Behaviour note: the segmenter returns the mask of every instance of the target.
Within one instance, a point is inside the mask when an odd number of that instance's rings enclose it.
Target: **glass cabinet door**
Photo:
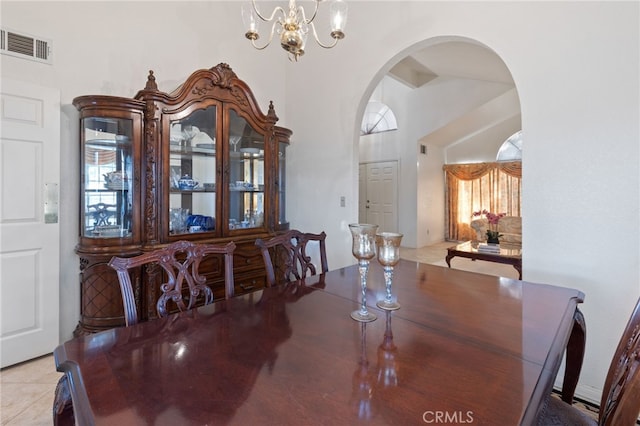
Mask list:
[[[169,235],[175,235],[212,232],[216,231],[216,152],[217,106],[210,106],[204,109],[198,110],[181,119],[170,120],[169,171],[168,175],[169,201],[169,212],[168,231]]]
[[[228,226],[230,230],[264,227],[265,200],[265,163],[264,159],[265,153],[265,136],[252,128],[250,124],[233,109],[229,109],[229,127],[228,131],[229,145],[229,203],[226,207],[229,220]]]
[[[288,146],[288,143],[280,142],[278,144],[278,183],[277,192],[278,200],[278,226],[281,227],[287,224],[285,206],[286,208],[286,150]]]
[[[127,119],[96,117],[84,117],[82,121],[82,152],[81,156],[83,175],[82,185],[83,203],[83,224],[81,228],[81,237],[96,238],[119,238],[131,236],[132,232],[133,181],[133,120]]]

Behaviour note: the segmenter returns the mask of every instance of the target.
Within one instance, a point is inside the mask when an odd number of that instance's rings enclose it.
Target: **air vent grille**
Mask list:
[[[0,29],[0,53],[46,63],[52,64],[51,51],[51,41],[41,38],[32,36],[28,34],[15,32],[10,30]]]
[[[36,48],[35,54],[36,58],[41,59],[47,59],[49,55],[49,47],[48,42],[41,40],[35,40],[35,44]]]

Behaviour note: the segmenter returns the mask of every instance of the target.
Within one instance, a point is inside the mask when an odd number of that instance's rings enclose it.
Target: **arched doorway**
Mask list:
[[[398,230],[404,234],[403,245],[416,248],[444,240],[445,212],[443,165],[452,162],[473,162],[494,161],[500,145],[511,135],[521,129],[520,104],[514,82],[508,69],[499,56],[488,47],[474,40],[458,37],[440,37],[417,43],[389,60],[370,84],[366,94],[361,101],[361,111],[375,93],[379,96],[375,100],[387,104],[396,114],[398,130],[378,135],[373,138],[369,135],[360,137],[358,147],[359,164],[389,161],[398,161]]]

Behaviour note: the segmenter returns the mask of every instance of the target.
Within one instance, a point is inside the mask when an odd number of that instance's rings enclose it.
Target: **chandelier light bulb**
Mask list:
[[[347,14],[348,8],[346,2],[342,0],[334,0],[330,7],[331,27],[332,31],[331,34],[333,38],[338,38],[340,39],[344,37],[343,29],[346,24],[347,18]],[[340,37],[336,37],[337,34],[340,34]]]
[[[241,15],[243,22],[244,26],[247,30],[245,34],[246,37],[251,40],[255,40],[259,37],[258,32],[258,23],[259,25],[258,17],[253,7],[250,3],[243,3],[241,10]]]

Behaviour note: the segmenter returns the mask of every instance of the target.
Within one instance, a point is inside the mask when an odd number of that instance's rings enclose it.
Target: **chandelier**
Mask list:
[[[242,18],[247,31],[245,35],[256,49],[261,50],[267,47],[271,42],[275,33],[279,36],[281,45],[289,54],[289,58],[296,61],[303,55],[307,36],[310,30],[318,44],[324,48],[333,48],[340,39],[344,38],[343,30],[347,20],[347,3],[342,0],[332,0],[329,11],[331,30],[330,35],[333,41],[328,44],[322,43],[319,38],[313,21],[316,17],[319,5],[324,0],[314,0],[314,11],[308,19],[303,6],[296,4],[296,0],[289,0],[288,13],[280,6],[275,8],[268,18],[259,12],[255,0],[242,5]],[[272,23],[268,41],[260,47],[256,42],[259,38],[258,28],[259,20]]]

